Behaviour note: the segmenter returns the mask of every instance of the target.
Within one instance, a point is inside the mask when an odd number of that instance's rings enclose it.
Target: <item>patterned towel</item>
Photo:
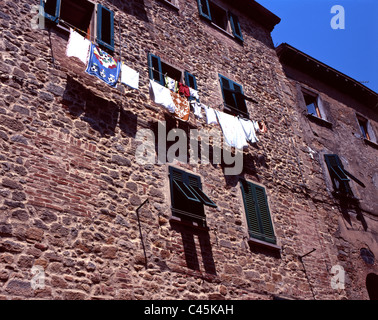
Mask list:
[[[88,63],[86,71],[88,74],[93,75],[102,80],[112,87],[116,87],[117,82],[120,74],[121,64],[110,55],[106,52],[92,44],[91,45]]]
[[[175,106],[175,117],[183,121],[188,121],[189,119],[190,111],[190,107],[189,102],[186,97],[182,97],[177,93],[171,91],[170,94],[171,92],[172,99]]]

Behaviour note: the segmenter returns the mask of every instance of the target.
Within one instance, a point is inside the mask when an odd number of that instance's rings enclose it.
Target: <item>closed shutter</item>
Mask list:
[[[114,12],[105,7],[98,3],[97,8],[97,40],[98,44],[103,46],[113,51],[114,51]]]
[[[265,190],[264,188],[253,184],[244,180],[241,180],[241,188],[243,196],[244,203],[247,220],[248,225],[249,235],[253,238],[265,241],[271,243],[276,244],[276,239],[272,223]]]

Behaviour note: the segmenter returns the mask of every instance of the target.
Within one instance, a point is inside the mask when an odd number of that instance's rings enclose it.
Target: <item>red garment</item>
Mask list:
[[[189,96],[190,98],[190,91],[188,86],[183,84],[184,83],[179,82],[179,94],[182,95],[183,95],[188,98]]]

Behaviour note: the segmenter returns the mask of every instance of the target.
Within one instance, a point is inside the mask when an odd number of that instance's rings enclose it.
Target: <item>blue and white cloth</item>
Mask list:
[[[121,68],[121,64],[109,54],[93,44],[91,44],[89,56],[88,63],[86,71],[88,74],[93,75],[102,80],[112,87],[116,87],[117,82],[119,77]]]

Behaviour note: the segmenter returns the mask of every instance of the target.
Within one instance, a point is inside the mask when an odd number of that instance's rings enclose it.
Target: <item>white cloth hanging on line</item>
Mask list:
[[[256,132],[259,132],[259,126],[257,122],[258,121],[252,121],[248,119],[238,118],[240,119],[238,119],[245,133],[245,136],[248,142],[249,141],[251,143],[255,143],[259,141],[257,137]]]
[[[212,108],[202,104],[202,105],[205,110],[207,120],[207,124],[218,124],[217,117],[215,113],[215,110]]]
[[[238,118],[229,114],[216,110],[215,111],[216,115],[224,136],[225,141],[229,146],[234,147],[238,149],[242,149],[248,146],[245,133],[243,128]]]
[[[150,80],[150,93],[152,100],[156,103],[161,105],[167,109],[170,113],[175,113],[175,105],[173,101],[172,97],[170,93],[171,91],[167,88],[161,85],[153,80]]]
[[[121,83],[122,83],[134,89],[139,89],[139,72],[136,71],[131,68],[122,62],[121,71]]]
[[[85,64],[87,64],[88,60],[89,51],[91,43],[90,40],[87,39],[82,36],[71,28],[70,30],[70,34],[66,49],[66,55],[69,57],[76,57]]]

